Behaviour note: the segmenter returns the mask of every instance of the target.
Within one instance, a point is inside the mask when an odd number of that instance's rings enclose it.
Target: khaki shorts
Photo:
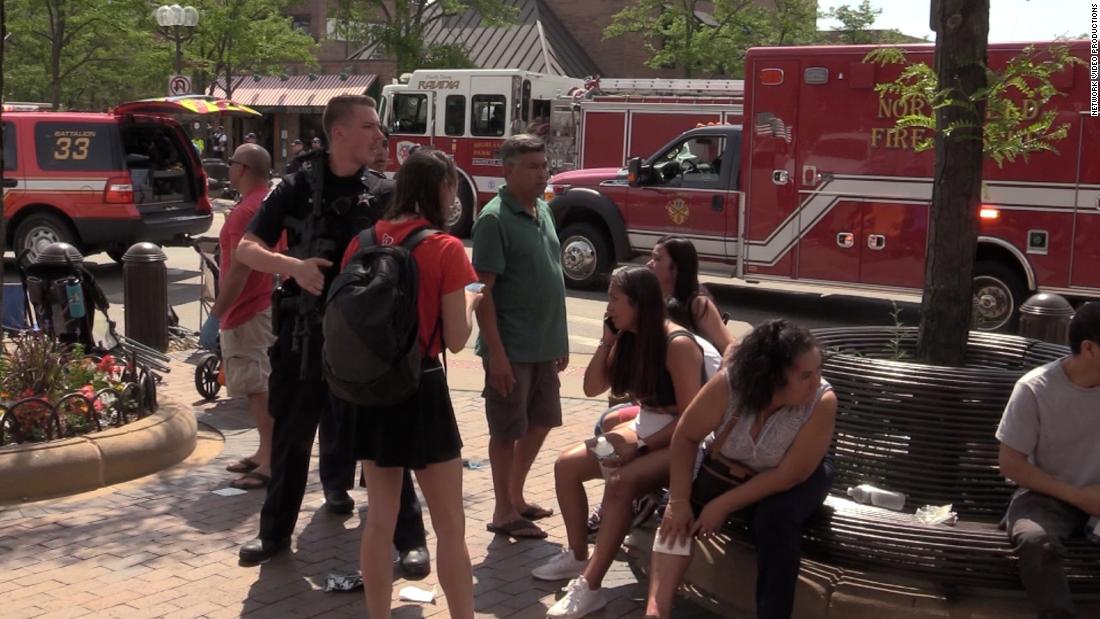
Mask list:
[[[256,314],[252,319],[234,328],[221,331],[221,349],[228,393],[232,396],[244,396],[268,392],[268,378],[271,372],[268,350],[276,340],[271,328],[271,309],[268,308]]]
[[[532,363],[511,363],[516,384],[508,396],[502,396],[489,384],[488,361],[483,358],[483,365],[486,370],[486,385],[482,394],[485,400],[489,432],[492,437],[510,440],[518,440],[524,436],[531,425],[550,428],[562,425],[560,393],[560,382],[555,361]]]

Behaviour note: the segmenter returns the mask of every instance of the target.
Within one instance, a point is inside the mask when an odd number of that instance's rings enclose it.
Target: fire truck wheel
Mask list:
[[[454,204],[448,211],[445,222],[450,233],[456,237],[463,238],[468,236],[472,227],[474,198],[472,189],[464,179],[460,178]]]
[[[17,253],[27,249],[31,250],[28,256],[31,260],[36,259],[39,252],[52,243],[61,242],[69,243],[79,247],[70,226],[60,218],[50,213],[39,213],[31,215],[22,221],[15,230],[15,240],[13,248]]]
[[[613,262],[609,242],[605,234],[592,224],[586,223],[576,223],[565,227],[559,236],[561,240],[561,261],[566,285],[571,288],[585,290],[594,289],[602,285],[604,276],[610,273]]]
[[[985,261],[977,261],[974,266],[973,288],[975,301],[976,329],[983,331],[998,331],[1009,332],[1013,330],[1018,319],[1018,309],[1026,295],[1026,288],[1019,274],[1009,267],[999,262]]]

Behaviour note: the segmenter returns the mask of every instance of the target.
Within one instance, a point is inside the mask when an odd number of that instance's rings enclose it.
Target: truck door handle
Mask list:
[[[879,251],[883,250],[886,245],[886,237],[883,235],[869,235],[867,240],[868,248],[872,250]]]
[[[785,185],[789,182],[790,174],[786,169],[782,169],[780,170],[773,170],[772,177],[773,183],[776,185]]]
[[[724,199],[722,195],[714,195],[712,198],[712,204],[711,206],[713,211],[718,212],[723,211],[724,205]]]
[[[14,188],[18,186],[18,180],[14,178],[3,178],[3,188]]]
[[[837,234],[836,241],[838,246],[846,249],[854,247],[854,234],[849,232],[842,232]]]

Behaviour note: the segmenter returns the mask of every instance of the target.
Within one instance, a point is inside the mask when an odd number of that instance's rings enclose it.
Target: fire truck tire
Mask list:
[[[572,289],[589,290],[595,289],[603,285],[605,276],[610,273],[613,263],[611,244],[605,233],[591,223],[576,223],[567,226],[560,232],[561,248],[561,262],[566,285]]]
[[[451,234],[460,238],[465,238],[469,236],[472,227],[474,203],[474,194],[468,183],[460,176],[456,196],[456,202],[451,210],[447,215],[446,223]]]
[[[32,250],[28,256],[31,260],[35,259],[40,251],[50,244],[57,242],[64,242],[79,247],[75,234],[69,224],[61,218],[50,213],[35,213],[22,220],[18,225],[15,231],[13,249],[17,254],[26,249]]]
[[[1014,269],[1000,262],[988,261],[977,261],[974,266],[973,288],[976,306],[976,330],[989,331],[1014,332],[1019,316],[1019,308],[1026,298],[1027,290],[1022,277]]]

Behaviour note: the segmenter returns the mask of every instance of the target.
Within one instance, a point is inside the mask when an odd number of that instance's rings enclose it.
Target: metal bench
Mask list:
[[[971,333],[966,368],[955,368],[906,363],[914,358],[917,328],[870,327],[829,329],[814,331],[827,353],[823,375],[832,384],[839,402],[833,447],[836,481],[825,507],[805,528],[802,553],[809,559],[841,567],[897,573],[937,581],[944,587],[975,587],[1016,590],[1021,587],[1012,548],[999,523],[1015,488],[1000,476],[995,431],[1016,380],[1031,369],[1067,355],[1067,347],[1001,334]],[[1100,546],[1081,539],[1068,542],[1067,574],[1075,594],[1100,595]],[[863,483],[906,493],[908,499],[904,513],[854,503],[846,498],[846,488]],[[912,513],[921,506],[952,504],[960,519],[955,526],[922,524]],[[726,526],[733,537],[747,536],[745,525],[733,520]],[[902,351],[902,363],[883,356]]]

